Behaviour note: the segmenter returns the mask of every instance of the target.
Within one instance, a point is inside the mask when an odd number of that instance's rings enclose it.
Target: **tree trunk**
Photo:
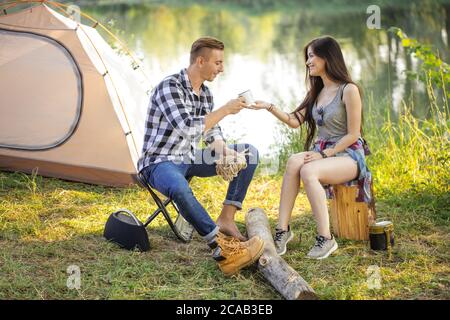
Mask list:
[[[257,235],[265,241],[265,246],[264,251],[258,262],[258,268],[275,289],[287,300],[316,300],[318,298],[314,291],[305,280],[276,253],[275,245],[273,241],[267,216],[263,210],[259,208],[253,208],[247,212],[245,219],[247,231],[249,238]]]

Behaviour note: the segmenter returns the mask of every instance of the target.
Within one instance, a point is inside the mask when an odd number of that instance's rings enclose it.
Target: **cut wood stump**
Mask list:
[[[334,196],[330,204],[330,216],[334,235],[337,237],[353,240],[369,240],[369,225],[375,221],[376,217],[375,211],[368,206],[366,202],[356,202],[356,198],[358,190],[356,186],[333,185]]]
[[[267,216],[263,210],[259,208],[253,208],[247,212],[245,219],[248,236],[250,238],[257,235],[265,241],[265,246],[264,251],[258,262],[258,268],[264,276],[270,283],[285,299],[292,300],[317,300],[318,298],[314,291],[306,281],[290,266],[277,254],[271,232]]]

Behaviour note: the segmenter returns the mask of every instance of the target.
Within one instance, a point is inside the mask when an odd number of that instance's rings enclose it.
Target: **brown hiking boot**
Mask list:
[[[246,241],[240,241],[240,244],[245,247],[249,247],[250,246],[255,245],[255,243],[257,243],[261,240],[260,237],[253,237]],[[223,234],[225,233],[219,232],[217,236],[220,237],[222,237],[228,240],[229,241],[233,240],[231,239],[237,239],[234,237],[230,236]]]
[[[227,277],[238,273],[242,269],[254,263],[262,254],[264,250],[264,241],[257,236],[250,239],[247,243],[243,244],[236,238],[223,235],[219,232],[214,242],[209,245],[214,249],[213,257],[217,262],[221,270]]]

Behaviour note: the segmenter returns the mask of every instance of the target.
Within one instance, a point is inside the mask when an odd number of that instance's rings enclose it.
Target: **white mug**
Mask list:
[[[239,97],[243,97],[247,106],[251,106],[251,105],[255,104],[255,101],[251,92],[251,90],[246,90],[238,95]]]

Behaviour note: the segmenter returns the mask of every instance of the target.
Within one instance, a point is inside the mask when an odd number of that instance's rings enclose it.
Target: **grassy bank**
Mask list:
[[[122,189],[106,188],[14,173],[1,172],[0,177],[1,195],[0,210],[0,299],[236,299],[277,299],[281,298],[255,269],[244,270],[240,275],[232,278],[225,278],[217,268],[204,244],[197,235],[190,244],[183,244],[176,240],[163,220],[158,218],[148,230],[152,248],[149,252],[143,253],[122,250],[102,238],[103,227],[109,214],[116,209],[124,207],[131,209],[143,220],[154,207],[148,204],[146,192],[138,188]],[[443,213],[437,213],[433,202],[423,198],[419,207],[403,201],[394,202],[391,198],[377,200],[379,215],[388,217],[395,222],[397,244],[391,261],[385,254],[370,251],[366,242],[339,240],[340,249],[331,257],[323,261],[309,261],[304,256],[313,243],[315,227],[306,197],[301,192],[295,207],[292,226],[296,235],[285,257],[286,261],[310,283],[322,299],[449,299],[449,222]],[[257,205],[265,209],[273,226],[276,220],[281,177],[261,177],[253,181],[244,210]],[[218,178],[193,180],[194,192],[212,215],[216,217],[226,190],[225,183]],[[81,268],[81,290],[67,289],[66,282],[69,275],[65,272],[70,264]],[[368,267],[374,265],[380,267],[382,289],[367,289]],[[243,230],[243,214],[238,215],[238,223]]]

